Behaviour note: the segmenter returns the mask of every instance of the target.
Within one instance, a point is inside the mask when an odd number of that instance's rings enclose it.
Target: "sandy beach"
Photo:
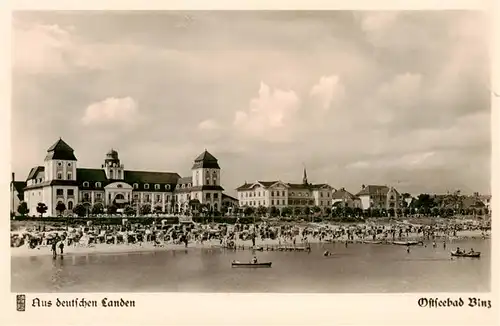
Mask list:
[[[160,245],[156,245],[151,242],[146,242],[131,244],[107,244],[103,243],[93,244],[89,246],[75,245],[64,246],[64,256],[78,255],[101,254],[113,254],[164,251],[178,250],[207,249],[221,249],[221,244],[219,240],[209,240],[202,243],[198,242],[190,242],[187,247],[183,244],[176,244],[166,242]],[[52,253],[49,246],[39,246],[34,249],[30,249],[28,245],[24,245],[16,248],[11,248],[11,257],[23,257],[50,256]],[[450,244],[456,241],[475,238],[484,238],[480,230],[464,230],[457,232],[457,236],[453,237],[444,237],[436,236],[435,240],[440,242],[445,241]],[[308,243],[313,244],[339,242],[345,242],[348,236],[344,236],[334,239],[336,240],[325,239],[321,242],[318,237],[307,236],[307,243],[302,242],[298,235],[294,246],[303,247]],[[268,239],[257,238],[255,242],[255,247],[278,246],[293,246],[293,240],[284,241]],[[242,247],[250,249],[252,246],[252,240],[241,240],[239,239],[235,241],[236,247]],[[419,236],[415,233],[410,233],[403,241],[421,240],[421,236]],[[351,242],[360,242],[364,240],[374,240],[368,237],[364,239],[358,238]],[[432,243],[432,240],[424,241],[424,243]],[[491,236],[489,231],[486,236]],[[381,240],[380,237],[375,240]],[[387,239],[389,242],[393,239]]]

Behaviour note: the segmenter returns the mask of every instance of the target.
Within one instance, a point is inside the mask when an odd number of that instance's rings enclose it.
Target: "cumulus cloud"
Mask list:
[[[310,97],[319,102],[319,106],[323,111],[327,111],[331,105],[334,100],[340,101],[343,96],[344,96],[345,92],[344,86],[339,82],[339,76],[330,76],[324,77],[324,76],[320,78],[319,82],[312,87],[310,93]]]
[[[261,82],[258,97],[254,98],[250,101],[249,108],[245,111],[236,111],[234,121],[234,127],[243,132],[250,137],[273,140],[287,140],[290,135],[294,114],[299,110],[300,101],[296,93],[290,90],[273,89],[263,82]]]
[[[207,119],[199,123],[198,128],[201,130],[215,130],[219,128],[219,126],[217,122],[215,120],[211,119]]]
[[[71,35],[68,29],[66,29],[56,24],[52,25],[38,24],[23,25],[14,26],[13,33],[13,67],[35,74],[47,71],[54,72],[64,72],[67,65],[67,60],[66,55],[72,44]]]
[[[99,102],[93,103],[88,106],[82,119],[82,123],[85,125],[94,125],[117,124],[134,125],[139,117],[138,104],[132,97],[116,98],[112,97]]]

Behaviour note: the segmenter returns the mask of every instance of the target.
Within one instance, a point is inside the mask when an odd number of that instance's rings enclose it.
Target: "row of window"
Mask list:
[[[56,189],[56,196],[64,196],[64,189]],[[67,196],[74,196],[74,189],[67,189]]]
[[[62,172],[57,172],[57,178],[58,180],[62,180],[63,179],[63,175]],[[67,172],[67,179],[65,180],[72,180],[72,172]]]
[[[63,163],[60,161],[58,161],[57,164],[58,167],[62,167]],[[67,164],[68,167],[71,167],[72,165],[71,161],[70,163],[69,161]]]
[[[191,183],[187,183],[189,184],[184,184],[180,185],[181,190],[182,189],[189,188],[191,187]],[[101,182],[95,182],[95,188],[99,188],[102,186]],[[86,181],[84,182],[83,183],[83,187],[87,188],[89,187],[89,183],[90,182]],[[162,187],[158,184],[155,184],[154,187],[155,190],[160,190],[161,188]],[[166,190],[171,190],[171,188],[172,188],[170,184],[165,185],[165,187]],[[139,189],[139,184],[135,183],[133,185],[134,190],[135,189]],[[150,185],[148,184],[144,184],[144,189],[150,189]],[[119,184],[117,187],[122,189],[122,185]]]

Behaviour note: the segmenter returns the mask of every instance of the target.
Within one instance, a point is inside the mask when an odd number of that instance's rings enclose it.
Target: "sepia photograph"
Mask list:
[[[464,10],[420,11],[294,11],[16,11],[12,13],[10,240],[10,290],[14,293],[327,293],[335,294],[392,293],[487,293],[491,291],[492,149],[491,127],[491,67],[489,19],[483,11]]]

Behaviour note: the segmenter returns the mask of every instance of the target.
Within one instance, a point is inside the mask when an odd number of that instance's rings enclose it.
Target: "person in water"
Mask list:
[[[471,248],[469,253],[472,254],[474,253],[474,249],[472,248]]]
[[[56,258],[57,254],[57,242],[54,240],[51,245],[51,249],[53,254],[53,257]]]
[[[252,259],[252,263],[255,264],[258,262],[257,258],[255,255]]]
[[[459,247],[457,247],[456,252],[457,254],[461,254],[461,251]]]

